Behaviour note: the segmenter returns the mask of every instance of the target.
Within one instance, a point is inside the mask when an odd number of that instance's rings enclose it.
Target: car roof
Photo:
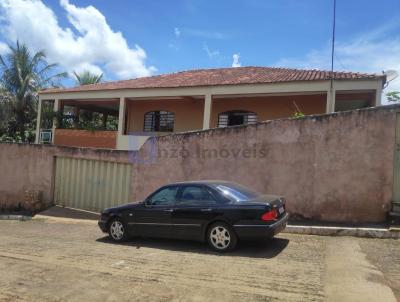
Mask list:
[[[177,182],[169,184],[167,185],[186,185],[190,184],[205,185],[224,185],[235,184],[234,182],[221,180],[198,180],[194,181],[187,181]]]

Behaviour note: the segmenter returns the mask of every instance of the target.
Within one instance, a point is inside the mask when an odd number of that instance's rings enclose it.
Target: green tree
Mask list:
[[[389,92],[386,94],[388,101],[395,102],[400,101],[400,92],[398,91],[391,91],[393,92]]]
[[[0,84],[0,140],[3,135],[8,132],[10,119],[13,115],[12,106],[11,107],[10,97],[6,90]]]
[[[84,71],[80,73],[78,73],[74,72],[75,79],[76,83],[78,86],[82,85],[95,84],[101,82],[103,75],[104,74],[94,74],[87,70]]]
[[[16,47],[9,45],[10,51],[4,56],[0,56],[0,84],[4,94],[12,109],[13,116],[8,117],[10,136],[19,137],[19,140],[25,142],[28,138],[32,141],[32,135],[28,135],[27,131],[34,132],[38,95],[38,91],[44,88],[59,86],[60,80],[68,75],[65,73],[53,73],[58,64],[48,64],[44,51],[40,51],[32,55],[28,48],[25,44],[20,44],[17,40]],[[13,127],[9,125],[13,123],[13,119],[15,119]]]
[[[76,118],[79,120],[79,127],[86,129],[96,129],[100,128],[102,123],[101,116],[99,113],[85,110],[81,110],[80,117]],[[75,81],[77,86],[92,84],[100,83],[104,74],[96,74],[91,72],[87,70],[85,70],[79,73],[74,72]]]

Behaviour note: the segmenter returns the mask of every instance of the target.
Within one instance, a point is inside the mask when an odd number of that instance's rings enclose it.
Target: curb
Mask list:
[[[15,215],[9,214],[11,215],[0,215],[0,220],[15,220],[24,221],[31,220],[32,218],[31,216],[21,215]]]
[[[41,221],[40,220],[52,223],[61,223],[76,224],[80,224],[93,225],[93,224],[97,225],[98,221],[97,220],[87,219],[82,219],[63,217],[57,217],[47,216],[38,214],[32,219]]]
[[[369,228],[335,227],[311,226],[287,225],[285,230],[283,231],[284,233],[299,234],[303,234],[325,236],[350,236],[368,238],[393,239],[400,239],[400,231],[381,228]]]

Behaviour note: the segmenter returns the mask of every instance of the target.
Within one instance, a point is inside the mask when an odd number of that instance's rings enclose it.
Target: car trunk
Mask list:
[[[285,214],[286,210],[285,201],[286,203],[285,198],[275,195],[261,195],[256,198],[248,201],[242,201],[239,203],[247,206],[250,205],[258,206],[263,205],[266,207],[266,210],[270,210],[274,209],[276,210],[278,214],[278,218],[279,218]]]

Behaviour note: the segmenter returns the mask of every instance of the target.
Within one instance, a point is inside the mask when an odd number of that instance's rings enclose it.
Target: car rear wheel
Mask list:
[[[208,242],[211,247],[215,250],[219,252],[223,252],[234,249],[237,243],[237,237],[234,231],[226,223],[220,222],[216,222],[209,227],[207,235]]]
[[[109,234],[111,239],[117,242],[119,242],[126,241],[128,237],[127,235],[127,231],[125,226],[121,219],[117,218],[114,218],[109,225]]]

